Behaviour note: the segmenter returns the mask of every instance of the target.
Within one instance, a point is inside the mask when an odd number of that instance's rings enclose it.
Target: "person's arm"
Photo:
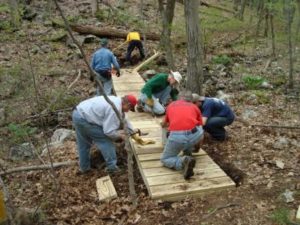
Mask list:
[[[91,64],[90,65],[93,70],[96,70],[94,69],[95,67],[95,53],[92,57]]]
[[[118,131],[120,127],[120,122],[116,114],[112,108],[113,107],[108,107],[106,111],[105,110],[105,115],[103,123],[103,130],[104,134],[111,138],[112,139],[119,139],[120,137],[120,135]]]
[[[203,126],[205,126],[208,118],[207,117],[203,117],[202,115],[202,122]]]

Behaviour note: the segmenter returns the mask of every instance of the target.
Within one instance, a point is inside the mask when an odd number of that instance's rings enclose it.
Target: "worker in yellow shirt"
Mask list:
[[[142,42],[141,41],[140,34],[138,32],[134,31],[133,32],[129,32],[126,39],[126,42],[128,42],[128,45],[126,57],[126,61],[131,63],[131,54],[133,50],[137,47],[139,51],[141,60],[145,58],[145,56]]]

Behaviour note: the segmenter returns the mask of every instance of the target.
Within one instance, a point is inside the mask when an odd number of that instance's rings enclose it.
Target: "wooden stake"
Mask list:
[[[153,55],[145,61],[143,62],[139,65],[133,69],[133,72],[137,72],[143,67],[152,61],[160,55],[162,53],[154,51],[155,54]]]

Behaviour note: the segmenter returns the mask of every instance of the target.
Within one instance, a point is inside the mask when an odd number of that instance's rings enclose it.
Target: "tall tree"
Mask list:
[[[21,16],[19,10],[19,8],[17,0],[8,0],[8,3],[10,7],[10,15],[11,19],[10,22],[14,29],[18,29],[20,27],[21,23]]]
[[[160,46],[165,52],[166,54],[166,58],[169,68],[173,70],[175,69],[174,60],[172,51],[171,36],[172,29],[172,25],[174,14],[175,4],[175,0],[167,0],[166,4],[164,4],[163,0],[158,0],[159,6],[159,10],[161,15],[162,21],[162,27],[163,27],[161,35]]]
[[[197,93],[202,94],[203,72],[203,56],[201,44],[201,34],[199,22],[199,0],[184,0],[184,4],[186,23],[187,45],[188,60],[187,75],[187,82],[186,87],[193,92]]]

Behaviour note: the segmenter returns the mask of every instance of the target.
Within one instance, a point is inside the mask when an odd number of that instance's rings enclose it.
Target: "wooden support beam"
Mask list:
[[[98,195],[100,201],[109,200],[117,197],[117,193],[113,184],[111,180],[110,176],[106,176],[96,180],[96,184]]]

